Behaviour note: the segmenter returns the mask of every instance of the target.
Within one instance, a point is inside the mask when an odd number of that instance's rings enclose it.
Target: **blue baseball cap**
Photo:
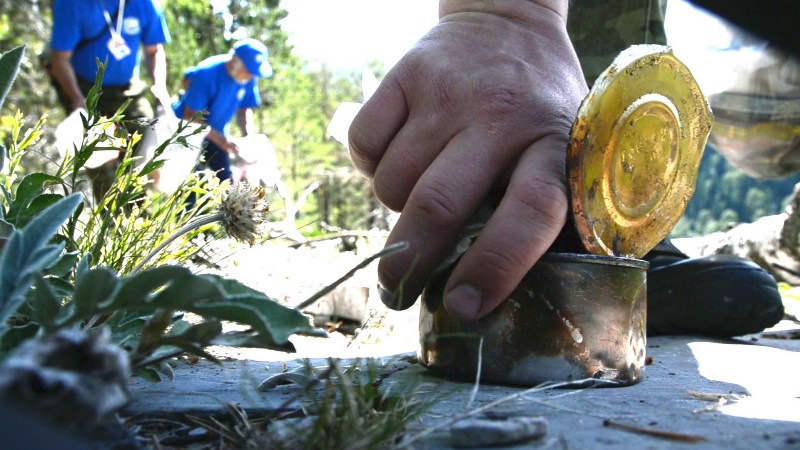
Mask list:
[[[268,61],[268,49],[264,44],[255,39],[247,38],[239,41],[234,44],[234,53],[243,63],[247,69],[253,76],[266,77],[271,77],[274,71]]]

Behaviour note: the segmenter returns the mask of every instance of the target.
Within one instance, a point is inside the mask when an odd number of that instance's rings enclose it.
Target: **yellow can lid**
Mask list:
[[[579,109],[578,117],[573,126],[568,153],[568,179],[571,192],[571,205],[576,227],[585,247],[590,253],[639,258],[643,256],[668,234],[681,217],[694,191],[700,161],[710,130],[713,117],[707,101],[687,67],[675,57],[669,47],[654,45],[636,45],[622,52],[600,76]]]

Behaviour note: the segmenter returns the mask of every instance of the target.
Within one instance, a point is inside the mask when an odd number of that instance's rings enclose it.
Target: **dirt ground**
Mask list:
[[[199,273],[213,273],[237,280],[250,287],[260,290],[277,301],[288,306],[296,306],[323,288],[333,283],[363,261],[383,248],[386,234],[377,233],[373,236],[344,241],[338,238],[299,245],[291,241],[276,239],[250,246],[228,239],[216,240],[207,245],[202,254],[204,261],[196,261],[191,268]],[[216,347],[209,350],[218,356],[252,360],[285,360],[299,358],[335,357],[339,358],[376,357],[417,351],[418,313],[417,306],[399,312],[386,309],[377,296],[377,262],[374,261],[341,284],[345,288],[365,288],[369,291],[364,324],[353,333],[332,331],[327,338],[296,336],[291,338],[298,352],[291,354],[259,349],[225,348]],[[331,324],[329,329],[334,329],[336,324]]]

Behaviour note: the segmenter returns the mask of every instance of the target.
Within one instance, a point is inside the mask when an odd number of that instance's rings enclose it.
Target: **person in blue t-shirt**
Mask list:
[[[185,92],[174,107],[176,116],[190,121],[199,113],[203,114],[203,122],[209,126],[210,130],[203,144],[203,155],[205,163],[221,181],[232,179],[229,155],[238,153],[238,148],[235,142],[229,138],[229,124],[235,115],[243,135],[253,134],[253,120],[252,109],[261,105],[256,77],[271,77],[273,72],[268,60],[268,50],[265,45],[255,39],[243,39],[234,44],[232,51],[228,54],[212,56],[185,71],[184,76]]]
[[[144,62],[152,82],[151,90],[156,99],[170,103],[166,85],[166,59],[163,46],[170,38],[161,7],[157,0],[54,0],[51,42],[51,70],[69,102],[64,108],[69,111],[85,107],[85,96],[95,80],[98,59],[106,64],[103,82],[103,95],[110,93],[129,98],[138,83],[139,48],[143,47]]]
[[[86,95],[94,83],[98,68],[96,60],[106,63],[97,112],[110,118],[127,100],[132,101],[124,113],[128,130],[143,132],[143,126],[135,120],[153,118],[153,109],[145,95],[147,90],[138,75],[141,47],[146,69],[152,81],[150,92],[162,105],[169,105],[170,101],[166,85],[167,64],[163,45],[171,39],[158,0],[54,0],[52,32],[50,46],[49,72],[57,89],[59,100],[67,114],[79,108],[86,108]],[[93,182],[94,197],[100,199],[111,185],[117,162],[113,161],[88,173]]]

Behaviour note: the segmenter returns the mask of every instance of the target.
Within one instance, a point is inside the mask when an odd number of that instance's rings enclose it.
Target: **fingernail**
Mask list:
[[[444,302],[445,308],[448,312],[463,319],[474,320],[482,305],[482,293],[472,286],[468,284],[461,284],[456,287],[445,294]]]
[[[383,304],[392,309],[396,310],[400,308],[398,295],[396,293],[385,288],[381,284],[377,284],[377,288],[379,296]]]

